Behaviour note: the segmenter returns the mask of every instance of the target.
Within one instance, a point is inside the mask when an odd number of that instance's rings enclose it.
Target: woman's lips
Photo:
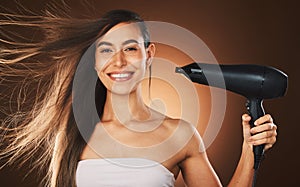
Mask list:
[[[120,81],[120,82],[129,80],[130,79],[131,79],[134,73],[134,72],[127,71],[125,72],[112,72],[107,74],[110,78],[111,79],[114,81]]]

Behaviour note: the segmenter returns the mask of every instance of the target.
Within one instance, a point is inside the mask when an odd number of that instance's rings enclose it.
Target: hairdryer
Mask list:
[[[214,64],[196,63],[192,63],[182,67],[176,67],[175,72],[183,74],[193,82],[214,87],[225,89],[241,95],[247,98],[246,106],[251,119],[250,124],[252,128],[254,125],[254,121],[265,114],[262,104],[263,99],[269,99],[284,96],[287,89],[287,85],[288,79],[287,75],[279,70],[272,67],[248,64],[238,65],[224,65]],[[254,158],[254,169],[257,170],[264,152],[264,145],[253,146]]]

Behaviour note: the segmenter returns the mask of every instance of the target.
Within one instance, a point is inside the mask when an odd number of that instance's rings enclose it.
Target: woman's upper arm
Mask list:
[[[205,149],[203,149],[203,144],[199,135],[197,137],[197,135],[193,137],[192,138],[187,147],[187,150],[186,157],[179,165],[180,168],[182,173],[185,184],[189,187],[197,187],[201,186],[210,187],[222,186],[219,179],[211,165],[206,154]]]

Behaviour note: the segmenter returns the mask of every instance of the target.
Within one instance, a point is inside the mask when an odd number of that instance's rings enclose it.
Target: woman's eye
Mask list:
[[[133,51],[137,51],[137,48],[135,47],[129,47],[124,49],[126,50],[124,51],[128,52]]]
[[[107,49],[102,49],[101,48],[100,53],[109,53],[114,52],[110,49],[106,48]]]

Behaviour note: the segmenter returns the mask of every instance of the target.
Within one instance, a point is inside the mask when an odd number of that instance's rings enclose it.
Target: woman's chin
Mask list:
[[[136,90],[136,88],[131,89],[130,86],[126,85],[117,85],[119,86],[115,86],[111,89],[109,89],[110,92],[115,95],[121,95],[119,96],[124,95],[128,95]]]

